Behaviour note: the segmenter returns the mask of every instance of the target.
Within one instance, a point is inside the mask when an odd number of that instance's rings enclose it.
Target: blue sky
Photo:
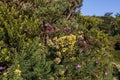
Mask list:
[[[81,8],[81,13],[84,15],[92,15],[90,16],[94,15],[98,16],[102,16],[107,12],[113,12],[113,15],[117,13],[118,11],[120,14],[120,0],[83,0],[83,6]]]

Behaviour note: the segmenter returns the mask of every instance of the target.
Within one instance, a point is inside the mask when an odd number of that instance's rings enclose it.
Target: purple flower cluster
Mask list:
[[[6,68],[6,66],[2,67],[4,66],[0,66],[0,71],[7,69]]]
[[[82,68],[80,67],[82,66],[78,64],[77,66],[76,64],[76,69]]]
[[[54,28],[50,23],[46,23],[45,26],[46,28],[45,33],[50,33],[48,34],[54,33]]]
[[[104,73],[106,77],[108,74],[108,72],[106,71]]]
[[[69,27],[65,28],[64,29],[64,30],[66,33],[70,33],[72,29]]]
[[[46,23],[45,26],[51,28],[53,27],[50,23]]]
[[[79,38],[83,39],[83,35],[80,35]]]

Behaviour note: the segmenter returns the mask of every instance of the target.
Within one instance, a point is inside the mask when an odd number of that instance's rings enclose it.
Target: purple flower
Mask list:
[[[106,71],[104,73],[106,77],[108,74],[108,72]]]
[[[87,43],[88,42],[84,41],[83,42],[84,47],[87,47]]]
[[[83,39],[83,35],[80,35],[79,38]]]
[[[49,34],[54,33],[54,28],[50,23],[46,23],[45,26],[46,28],[45,33],[51,33]]]
[[[97,59],[95,62],[97,65],[99,63]]]
[[[0,71],[6,69],[6,67],[0,66]]]
[[[69,27],[63,29],[68,33],[72,32],[71,31],[71,28]]]
[[[51,28],[53,27],[50,23],[46,23],[45,26]]]
[[[78,69],[82,66],[78,64],[77,66],[76,64],[76,69]]]

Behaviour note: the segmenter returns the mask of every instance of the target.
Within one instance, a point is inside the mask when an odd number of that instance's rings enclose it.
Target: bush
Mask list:
[[[81,0],[80,5],[77,4],[80,2],[74,1],[69,1],[59,0],[51,2],[49,2],[41,0],[28,0],[30,1],[23,0],[25,1],[17,0],[13,0],[9,1],[1,1],[2,5],[3,6],[0,6],[0,42],[0,60],[1,58],[0,65],[0,77],[4,80],[45,80],[43,79],[50,80],[79,80],[77,79],[84,80],[108,80],[112,79],[112,74],[111,53],[112,47],[111,42],[109,36],[101,31],[97,28],[96,27],[102,23],[101,19],[95,17],[95,18],[80,16],[79,17],[80,13],[79,12],[77,17],[75,12],[71,13],[71,11],[67,13],[66,14],[66,10],[71,8],[71,5],[75,4],[74,9],[72,7],[72,11],[79,6],[81,6],[82,2],[82,0]],[[91,29],[85,28],[91,24],[92,28]],[[81,22],[79,22],[79,18],[81,18]],[[86,23],[84,25],[84,21],[85,19]],[[94,21],[96,22],[94,25]]]

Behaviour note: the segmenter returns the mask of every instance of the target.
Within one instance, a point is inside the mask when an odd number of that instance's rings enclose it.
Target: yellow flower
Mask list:
[[[6,54],[8,52],[7,48],[3,48],[1,51],[1,53]]]
[[[51,39],[49,39],[48,38],[47,43],[49,46],[54,46],[54,44]]]
[[[66,52],[67,50],[67,48],[62,48],[62,52]]]
[[[83,31],[78,31],[78,34],[83,34]]]
[[[55,54],[59,57],[61,57],[61,52],[59,51]]]
[[[5,76],[8,74],[6,72],[2,74]]]
[[[59,46],[57,45],[54,46],[56,47],[54,48],[59,49]]]
[[[66,45],[62,44],[61,43],[61,47],[64,47]]]
[[[68,35],[68,39],[67,39],[69,44],[71,44],[69,45],[75,44],[76,40],[76,36],[72,34],[69,36]]]
[[[41,42],[40,44],[39,42],[39,46],[42,46]]]
[[[70,35],[64,36],[57,39],[57,41],[55,41],[56,45],[58,45],[60,49],[61,48],[62,48],[61,52],[66,52],[67,50],[70,51],[68,50],[72,51],[76,41],[76,36],[72,34]],[[55,39],[56,39],[56,38],[55,37]]]
[[[56,41],[57,41],[57,37],[54,37],[53,40]]]
[[[17,65],[19,69],[20,65],[20,64]]]
[[[41,76],[40,78],[39,76],[38,80],[42,80]]]
[[[14,74],[21,75],[21,70],[17,69],[13,72],[16,73]]]
[[[59,64],[61,61],[61,59],[59,58],[55,58],[54,62],[57,64]]]
[[[4,41],[2,39],[0,42],[0,45],[4,45]]]

